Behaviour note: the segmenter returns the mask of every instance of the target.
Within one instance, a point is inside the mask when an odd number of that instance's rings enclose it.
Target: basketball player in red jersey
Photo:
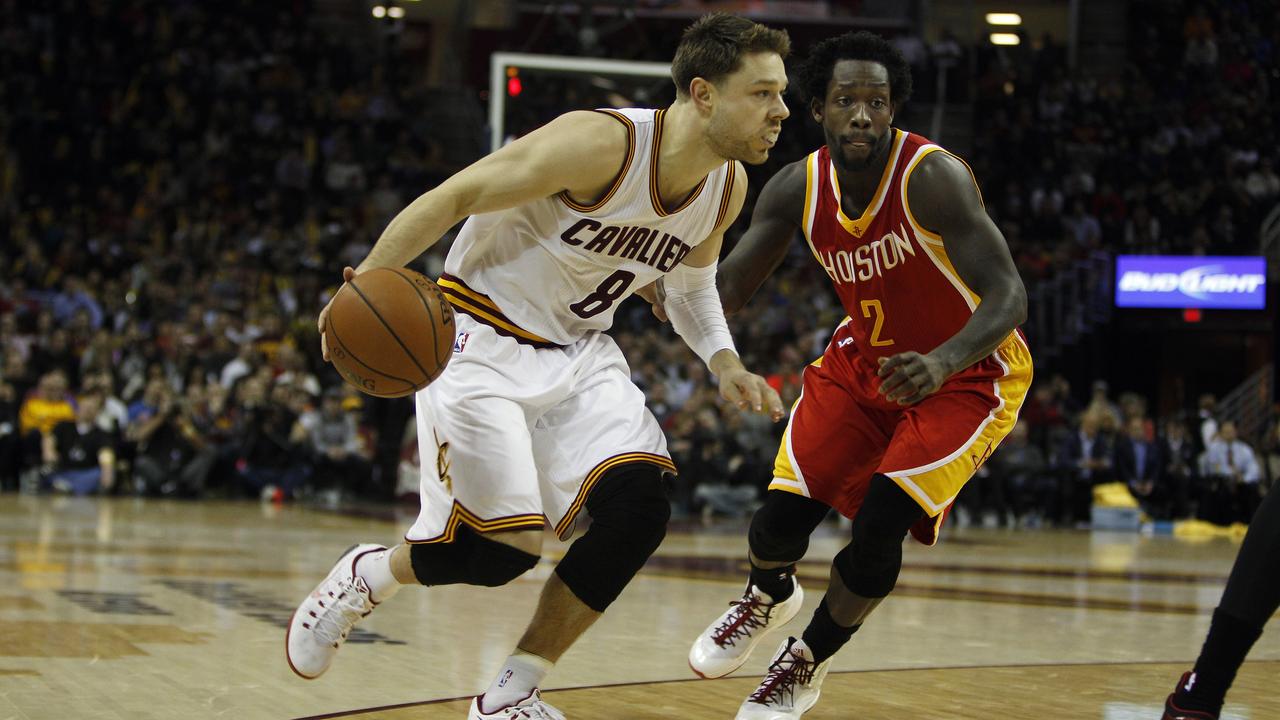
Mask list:
[[[910,68],[899,53],[880,37],[861,31],[820,42],[799,69],[800,84],[825,135],[826,146],[781,170],[762,190],[749,230],[720,267],[719,286],[726,312],[741,308],[786,255],[789,243],[799,230],[832,282],[849,317],[837,329],[824,355],[804,370],[803,388],[777,455],[774,479],[749,531],[751,574],[745,595],[701,634],[690,651],[690,666],[703,677],[719,677],[739,668],[762,634],[795,616],[803,595],[793,573],[813,531],[831,507],[852,519],[852,541],[834,558],[827,593],[800,638],[789,638],[779,648],[762,683],[739,708],[738,720],[797,718],[815,703],[830,659],[893,589],[901,567],[901,544],[906,533],[931,546],[957,493],[1013,426],[1033,374],[1031,356],[1017,327],[1026,316],[1026,295],[1005,241],[986,213],[974,178],[965,162],[922,137],[893,127],[894,112],[911,94]]]

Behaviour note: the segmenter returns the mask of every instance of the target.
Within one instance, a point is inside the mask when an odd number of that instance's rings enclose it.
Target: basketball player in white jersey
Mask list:
[[[740,211],[747,187],[743,163],[764,162],[789,112],[783,101],[788,36],[742,18],[711,14],[686,30],[671,67],[678,100],[666,110],[570,112],[470,166],[410,204],[395,218],[354,274],[376,267],[401,267],[416,258],[457,222],[468,217],[448,256],[440,285],[457,312],[455,354],[443,375],[415,397],[422,470],[420,516],[394,549],[365,543],[350,549],[294,614],[286,639],[288,664],[305,679],[322,675],[354,624],[406,584],[503,585],[536,565],[547,525],[565,540],[583,511],[593,518],[589,529],[570,546],[543,589],[532,623],[491,686],[472,702],[469,718],[563,718],[537,691],[554,663],[614,600],[662,541],[670,510],[661,485],[661,473],[674,470],[663,436],[614,341],[605,332],[619,303],[637,289],[664,277],[667,312],[678,333],[718,378],[721,396],[743,408],[783,418],[783,403],[762,378],[745,370],[734,350],[715,285],[715,269],[723,234]]]

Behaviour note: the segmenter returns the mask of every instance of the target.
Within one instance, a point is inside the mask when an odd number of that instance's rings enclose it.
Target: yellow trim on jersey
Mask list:
[[[613,456],[596,465],[587,475],[572,504],[555,528],[556,535],[562,539],[567,531],[571,528],[576,517],[585,503],[590,492],[603,474],[614,467],[627,463],[642,462],[653,464],[673,473],[677,473],[677,468],[671,460],[663,456],[650,453],[638,452],[632,452]]]
[[[925,253],[943,275],[956,289],[972,311],[980,302],[980,297],[962,279],[949,258],[942,236],[925,229],[916,219],[910,208],[908,198],[908,186],[912,173],[921,160],[936,150],[947,154],[963,163],[968,171],[977,191],[976,179],[968,165],[959,157],[936,145],[922,147],[911,160],[904,176],[901,192],[904,213],[909,223],[916,234]],[[981,193],[979,189],[979,199],[981,203]]]
[[[628,133],[628,151],[620,170],[608,189],[598,201],[590,205],[583,205],[578,203],[571,198],[566,189],[557,195],[570,208],[580,213],[593,212],[604,206],[616,193],[623,183],[625,179],[636,154],[636,131],[634,123],[623,114],[609,109],[600,109],[596,111],[611,116],[623,123]]]
[[[488,297],[466,287],[459,282],[442,276],[437,283],[450,303],[461,310],[525,340],[556,347],[556,343],[521,328],[508,319]]]
[[[927,241],[931,241],[935,244],[940,244],[944,241],[940,235],[924,228],[916,219],[910,208],[908,186],[913,172],[920,161],[933,152],[940,151],[960,161],[968,171],[981,204],[985,208],[985,202],[975,176],[969,164],[958,156],[936,145],[927,145],[920,149],[911,161],[904,175],[901,194],[904,211],[912,225]]]
[[[815,151],[808,156],[806,163],[806,180],[805,201],[801,226],[805,238],[815,259],[825,268],[821,258],[813,242],[812,233],[816,215],[818,184],[820,173],[818,160],[820,151]]]
[[[966,300],[973,311],[980,302],[980,296],[964,283],[951,261],[943,245],[926,244],[922,246],[938,268],[947,278],[956,289],[967,296]]]
[[[546,523],[546,518],[540,514],[531,514],[517,515],[487,520],[483,519],[454,500],[450,515],[445,524],[445,529],[439,536],[426,540],[405,540],[410,544],[431,544],[450,543],[455,540],[458,526],[464,523],[479,533],[487,533],[520,529],[542,529]]]
[[[995,394],[1000,401],[965,444],[952,453],[934,462],[918,467],[884,473],[903,489],[931,516],[937,516],[953,501],[964,485],[990,456],[1015,425],[1032,380],[1033,365],[1029,350],[1015,330],[992,355],[1005,370],[1004,375],[993,382]]]
[[[713,228],[719,228],[725,217],[731,204],[731,198],[736,176],[736,161],[730,160],[727,164],[727,178],[724,188],[720,205]]]
[[[890,181],[893,176],[906,135],[907,134],[894,128],[889,128],[894,135],[890,154],[876,190],[871,200],[856,221],[850,219],[843,211],[839,182],[834,163],[831,163],[830,172],[831,185],[835,195],[837,210],[837,219],[846,230],[856,237],[861,237],[882,205],[887,194]]]
[[[663,205],[659,190],[659,167],[661,139],[666,108],[655,112],[652,146],[650,157],[650,186],[651,204],[656,213],[661,217],[677,214],[691,204],[700,194],[707,182],[706,175],[676,209],[668,211]]]

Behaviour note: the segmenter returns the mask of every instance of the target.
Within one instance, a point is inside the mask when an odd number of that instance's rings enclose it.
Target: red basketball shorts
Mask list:
[[[826,503],[850,519],[858,512],[873,474],[885,474],[921,505],[927,517],[911,530],[920,542],[932,545],[951,504],[963,486],[1013,428],[1032,379],[1032,358],[1019,333],[1011,334],[992,355],[947,380],[940,389],[915,405],[904,407],[884,400],[878,393],[877,363],[859,354],[846,324],[839,326],[824,355],[805,369],[801,398],[796,402],[776,458],[771,489],[796,493]]]

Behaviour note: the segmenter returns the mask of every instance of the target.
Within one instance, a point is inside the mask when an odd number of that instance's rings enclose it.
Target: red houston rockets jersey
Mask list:
[[[811,250],[832,281],[851,322],[853,338],[861,354],[869,359],[891,356],[904,351],[929,352],[959,331],[969,318],[980,299],[963,283],[947,256],[941,237],[918,226],[909,208],[906,191],[908,178],[923,157],[943,149],[917,134],[891,129],[893,136],[890,156],[876,192],[860,218],[851,219],[841,210],[839,182],[826,145],[807,157],[807,179],[803,229]]]

